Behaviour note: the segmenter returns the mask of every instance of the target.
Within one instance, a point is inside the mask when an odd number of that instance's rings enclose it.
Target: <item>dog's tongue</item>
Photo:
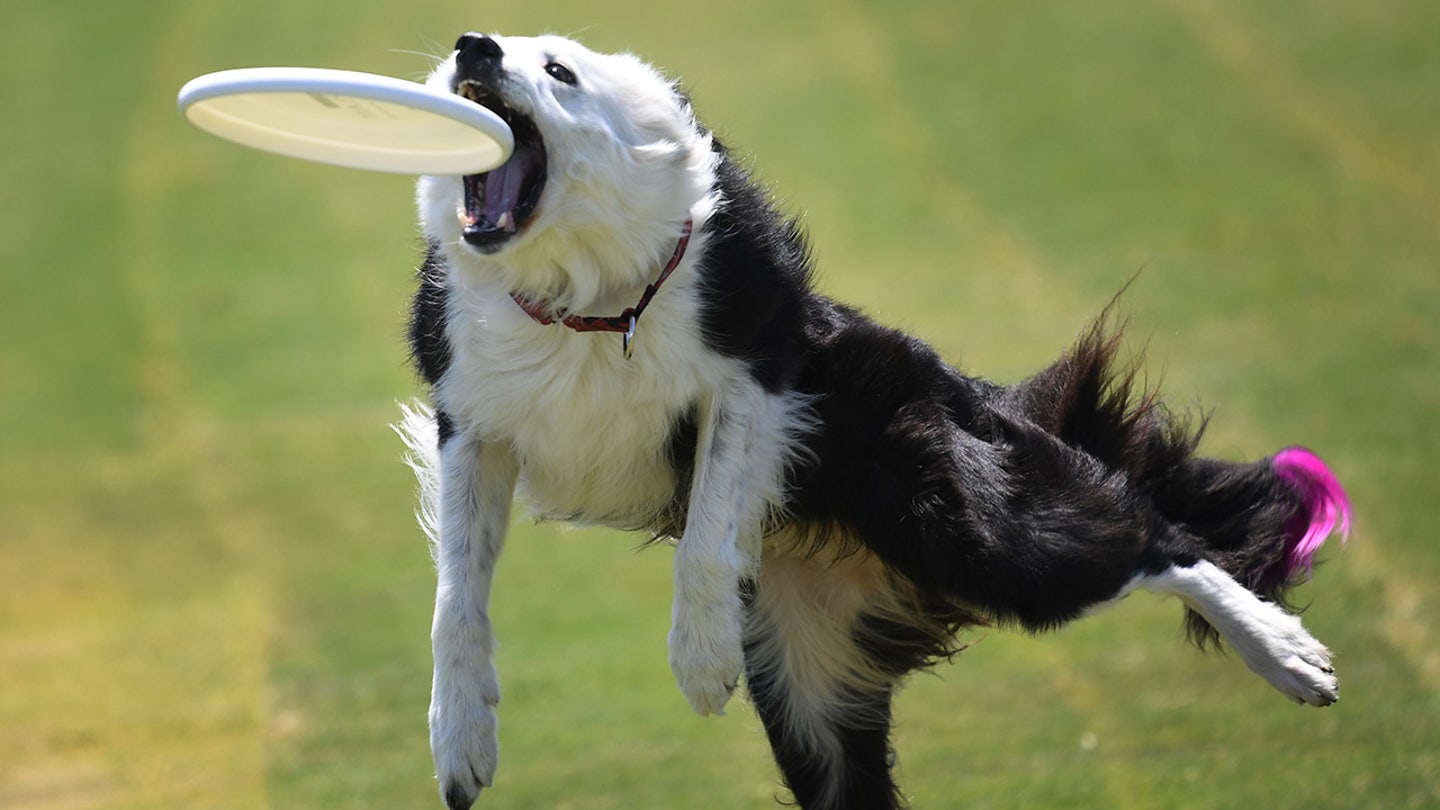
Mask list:
[[[535,164],[535,159],[529,150],[517,149],[506,163],[483,176],[483,200],[470,200],[471,214],[482,223],[501,229],[513,231],[516,227],[514,211],[518,204],[524,179]]]

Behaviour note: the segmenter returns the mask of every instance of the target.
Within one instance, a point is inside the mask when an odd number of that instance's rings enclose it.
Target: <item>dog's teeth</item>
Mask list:
[[[508,231],[514,231],[512,212],[506,211],[496,220],[495,225],[496,228]]]

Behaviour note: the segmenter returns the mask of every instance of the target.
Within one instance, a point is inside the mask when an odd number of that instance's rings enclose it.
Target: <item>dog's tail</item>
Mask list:
[[[1333,473],[1317,455],[1303,448],[1290,448],[1254,464],[1229,462],[1194,455],[1205,425],[1172,413],[1160,400],[1156,389],[1139,381],[1140,357],[1126,363],[1117,362],[1124,326],[1112,324],[1108,310],[1059,362],[1013,389],[1014,404],[1030,419],[1066,443],[1085,452],[1109,469],[1124,474],[1132,487],[1146,494],[1160,516],[1193,546],[1183,552],[1209,560],[1259,596],[1284,604],[1287,590],[1310,576],[1316,552],[1332,533],[1348,534],[1352,512],[1350,501]],[[1196,613],[1187,610],[1187,633],[1200,648],[1218,640],[1218,634]]]
[[[429,542],[432,558],[436,556],[439,539],[439,499],[440,495],[439,464],[439,437],[437,423],[433,409],[417,400],[409,403],[401,403],[402,419],[392,427],[404,442],[408,450],[405,460],[414,472],[418,481],[419,496],[416,517]]]

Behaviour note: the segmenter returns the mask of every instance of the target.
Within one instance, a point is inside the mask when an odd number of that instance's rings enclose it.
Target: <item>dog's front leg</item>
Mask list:
[[[736,687],[743,665],[743,610],[739,581],[755,572],[765,508],[765,488],[777,475],[774,449],[756,447],[768,418],[773,418],[768,395],[746,381],[716,394],[703,406],[686,527],[675,551],[672,627],[669,637],[670,662],[679,686],[694,710],[701,715],[720,714]]]
[[[493,640],[488,608],[492,577],[506,531],[519,468],[508,447],[454,435],[441,446],[437,564],[438,584],[432,635],[434,674],[429,720],[432,751],[442,797],[451,810],[469,809],[483,788],[491,783],[499,753],[495,707],[499,700],[498,680],[492,659]]]

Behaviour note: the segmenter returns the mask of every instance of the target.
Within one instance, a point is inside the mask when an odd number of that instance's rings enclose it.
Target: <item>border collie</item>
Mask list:
[[[1177,596],[1198,646],[1224,639],[1248,666],[1291,700],[1321,707],[1338,699],[1329,653],[1282,604],[1286,586],[1307,576],[1319,543],[1350,524],[1350,503],[1327,467],[1310,451],[1293,447],[1256,463],[1234,463],[1195,456],[1201,427],[1176,417],[1137,379],[1136,364],[1117,362],[1121,329],[1107,311],[1057,363],[1012,387],[966,376],[921,342],[814,291],[806,239],[710,130],[698,124],[689,99],[656,70],[631,55],[602,55],[559,37],[517,38],[466,33],[427,82],[496,111],[513,129],[517,146],[507,163],[483,175],[421,178],[417,206],[428,244],[408,327],[414,359],[434,404],[409,408],[399,428],[411,447],[438,572],[430,733],[442,799],[453,810],[470,807],[496,771],[498,687],[487,604],[514,497],[538,517],[642,531],[675,541],[670,664],[681,692],[699,715],[720,714],[743,677],[786,785],[803,808],[893,808],[902,802],[892,775],[891,701],[905,675],[955,654],[960,629],[989,623],[1046,631],[1139,589]]]

